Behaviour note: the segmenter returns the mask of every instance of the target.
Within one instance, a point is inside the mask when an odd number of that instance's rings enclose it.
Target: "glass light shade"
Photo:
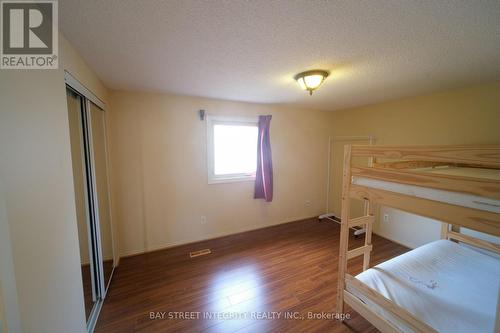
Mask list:
[[[329,74],[327,71],[319,70],[312,70],[314,71],[309,71],[297,74],[295,77],[295,79],[299,85],[303,90],[308,90],[310,94],[320,86]]]
[[[311,75],[309,76],[305,76],[303,79],[307,88],[307,89],[311,89],[313,90],[318,88],[323,81],[324,77],[321,75]]]
[[[306,85],[303,77],[299,78],[298,77],[297,81],[299,85],[302,90],[307,90],[307,86]]]

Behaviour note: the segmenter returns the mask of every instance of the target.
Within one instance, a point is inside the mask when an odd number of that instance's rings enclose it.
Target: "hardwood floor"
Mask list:
[[[320,319],[308,319],[308,313],[334,313],[337,276],[337,265],[340,227],[335,223],[310,219],[159,251],[122,259],[116,271],[96,328],[96,332],[300,332],[376,332],[375,328],[350,309],[351,318],[343,323],[336,320]],[[374,235],[373,240],[372,265],[405,252],[407,248]],[[361,272],[362,257],[349,261],[349,273]],[[189,259],[189,251],[211,248],[213,254]],[[254,318],[257,314],[264,317],[266,311],[280,313],[281,319]],[[350,247],[362,245],[363,237],[355,239],[351,234]],[[285,313],[304,316],[304,319],[284,319]],[[207,319],[202,317],[212,314],[232,317]],[[183,312],[190,312],[195,319],[184,319],[188,314]],[[150,319],[151,314],[164,319]],[[270,313],[268,317],[279,315]]]

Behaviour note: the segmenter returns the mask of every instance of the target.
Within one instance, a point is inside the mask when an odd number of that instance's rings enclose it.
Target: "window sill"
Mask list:
[[[235,182],[254,182],[255,180],[255,176],[239,176],[237,177],[219,177],[209,178],[208,183],[209,185],[212,184],[237,183]]]

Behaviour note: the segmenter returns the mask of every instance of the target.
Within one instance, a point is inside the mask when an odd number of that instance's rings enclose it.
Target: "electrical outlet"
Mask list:
[[[207,219],[206,216],[201,216],[200,220],[200,224],[202,224],[202,225],[207,223]]]
[[[305,202],[305,206],[308,207],[312,206],[311,205],[311,201],[310,200],[306,200]]]
[[[389,214],[384,214],[383,217],[383,221],[385,222],[389,222]]]

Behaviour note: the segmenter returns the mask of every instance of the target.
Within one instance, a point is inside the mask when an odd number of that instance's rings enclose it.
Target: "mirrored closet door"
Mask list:
[[[85,311],[89,333],[93,330],[97,318],[111,280],[115,265],[110,201],[108,164],[106,138],[106,120],[104,106],[97,98],[77,81],[66,72],[68,117],[69,123],[77,221]]]
[[[112,230],[111,221],[111,213],[109,187],[106,142],[106,135],[105,112],[90,101],[89,103],[89,109],[91,124],[93,156],[94,158],[95,184],[95,192],[97,197],[98,217],[100,234],[100,259],[102,263],[103,283],[103,287],[106,291],[110,281],[114,266]]]
[[[88,184],[85,161],[85,150],[83,137],[82,116],[83,98],[68,88],[67,93],[68,116],[70,131],[71,151],[73,171],[73,180],[75,192],[75,198],[80,255],[80,259],[84,296],[85,313],[87,321],[90,317],[90,314],[96,302],[95,274],[93,262],[93,254],[91,241],[93,232],[91,227],[88,194]]]

